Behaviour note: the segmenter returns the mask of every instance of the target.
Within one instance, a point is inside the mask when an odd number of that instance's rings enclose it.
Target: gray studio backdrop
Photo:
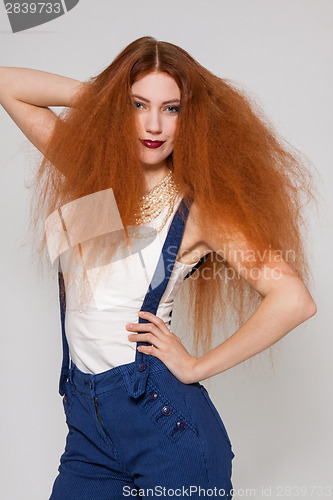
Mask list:
[[[332,34],[333,3],[329,0],[211,0],[125,1],[119,2],[81,0],[71,11],[47,23],[18,33],[12,33],[3,3],[0,4],[0,65],[35,68],[83,80],[99,72],[131,41],[148,34],[182,46],[202,64],[218,75],[236,81],[256,97],[280,133],[308,156],[318,169],[323,206],[319,218],[310,211],[309,249],[315,280],[311,292],[318,306],[317,315],[290,333],[274,347],[274,371],[266,353],[259,354],[254,361],[237,366],[211,379],[209,389],[228,430],[236,457],[233,462],[233,481],[236,497],[267,498],[329,498],[327,487],[331,486],[332,456],[332,400],[329,396],[332,382],[331,288],[332,270],[332,201],[328,199],[332,184],[332,57]],[[31,245],[27,231],[30,194],[25,185],[30,175],[30,160],[35,151],[1,107],[0,111],[1,243],[1,467],[0,497],[7,500],[46,500],[49,496],[65,443],[66,427],[58,384],[61,360],[61,336],[56,279],[46,276],[40,280],[31,258]],[[177,302],[173,313],[177,318]]]

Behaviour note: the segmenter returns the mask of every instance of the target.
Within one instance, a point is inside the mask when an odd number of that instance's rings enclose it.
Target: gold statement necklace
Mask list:
[[[156,232],[160,232],[162,230],[170,216],[174,208],[179,191],[174,181],[171,169],[170,172],[155,186],[151,189],[147,195],[141,197],[138,204],[139,208],[135,215],[135,225],[147,224],[160,215],[166,206],[168,206],[168,210],[161,225],[151,233],[148,235],[141,235],[137,234],[138,237],[144,238]]]

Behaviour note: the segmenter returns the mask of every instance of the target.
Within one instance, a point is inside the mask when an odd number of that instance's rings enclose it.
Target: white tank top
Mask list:
[[[156,267],[172,220],[181,201],[182,197],[178,196],[173,210],[162,230],[156,235],[155,239],[139,252],[135,252],[131,255],[103,266],[103,274],[96,287],[91,298],[82,305],[78,305],[79,289],[75,285],[75,280],[68,286],[65,273],[64,278],[66,289],[66,305],[65,328],[70,357],[81,371],[94,374],[103,372],[117,366],[135,361],[136,349],[137,344],[128,340],[128,336],[131,332],[126,330],[126,323],[139,323],[138,315]],[[168,284],[159,304],[156,315],[162,319],[166,326],[170,327],[170,313],[173,307],[174,300],[185,277],[196,264],[183,264],[176,260]],[[168,206],[152,221],[141,226],[158,229],[167,214]],[[60,259],[61,268],[66,269],[66,254],[61,254]],[[96,271],[92,269],[87,271],[89,278],[93,280]]]

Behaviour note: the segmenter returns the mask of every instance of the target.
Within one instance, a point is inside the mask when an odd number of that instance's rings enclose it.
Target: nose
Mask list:
[[[161,118],[159,114],[158,110],[150,110],[147,114],[146,116],[145,129],[147,133],[156,134],[160,134],[162,131],[162,127]]]

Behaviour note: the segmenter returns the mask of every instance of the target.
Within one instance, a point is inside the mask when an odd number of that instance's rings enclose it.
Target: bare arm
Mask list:
[[[4,67],[0,67],[0,104],[32,144],[44,154],[46,146],[51,135],[58,116],[47,106],[58,106],[71,107],[76,94],[84,86],[84,82],[69,78],[59,75],[29,68]]]
[[[224,371],[246,360],[271,346],[296,327],[316,314],[317,309],[314,301],[304,283],[295,273],[286,261],[279,262],[273,258],[277,255],[272,252],[272,262],[256,272],[254,277],[243,268],[239,250],[242,249],[246,255],[246,242],[240,240],[229,246],[225,256],[225,250],[221,251],[223,244],[217,234],[214,239],[206,240],[206,244],[214,251],[226,258],[234,269],[240,273],[264,298],[262,302],[249,319],[232,335],[225,341],[212,350],[197,359],[194,368],[194,381],[202,380]]]

